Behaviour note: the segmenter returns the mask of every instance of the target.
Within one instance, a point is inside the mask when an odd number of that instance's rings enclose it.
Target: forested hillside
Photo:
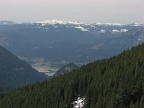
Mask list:
[[[87,64],[87,65],[83,66],[79,69],[74,70],[61,76],[42,83],[39,83],[14,90],[1,97],[0,104],[0,108],[65,108],[65,107],[69,108],[73,108],[72,102],[79,96],[85,99],[84,107],[87,108],[144,108],[144,44],[143,44],[129,50],[123,52],[123,53],[111,58],[102,60]]]
[[[39,81],[42,81],[47,79],[47,78],[44,74],[40,73],[34,69],[27,63],[26,62],[21,60],[14,55],[10,52],[4,48],[0,46],[0,92],[1,90],[1,89],[8,88],[13,88],[18,87],[32,83]]]

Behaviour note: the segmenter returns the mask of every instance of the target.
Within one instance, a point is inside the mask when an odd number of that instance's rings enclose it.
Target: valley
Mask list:
[[[71,62],[72,62],[79,66],[98,60],[116,55],[120,53],[124,50],[126,50],[132,47],[144,42],[144,28],[143,24],[129,24],[107,23],[99,23],[89,24],[81,22],[62,21],[58,20],[48,20],[44,21],[29,23],[21,23],[21,24],[9,22],[4,22],[0,23],[0,45],[6,48],[16,55],[21,59],[27,62],[34,68],[40,72],[42,72],[50,76],[54,74],[59,68]]]
[[[63,63],[50,61],[47,61],[43,58],[39,58],[33,57],[35,58],[21,57],[19,56],[20,59],[26,61],[35,69],[40,72],[44,73],[49,76],[53,76],[53,75],[59,68],[59,67],[63,66],[64,62]]]

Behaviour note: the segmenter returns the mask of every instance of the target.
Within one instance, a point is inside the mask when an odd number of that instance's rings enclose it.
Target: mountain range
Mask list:
[[[68,63],[72,62],[79,66],[86,63],[105,58],[113,56],[122,52],[123,51],[128,49],[134,46],[144,42],[144,24],[125,24],[113,23],[115,24],[107,23],[106,24],[100,23],[88,24],[81,22],[62,21],[56,20],[48,20],[44,21],[25,23],[20,23],[20,24],[9,21],[0,21],[0,45],[3,46],[19,57],[19,58],[28,62],[31,66],[37,70],[45,73],[49,75],[53,75],[60,67]]]

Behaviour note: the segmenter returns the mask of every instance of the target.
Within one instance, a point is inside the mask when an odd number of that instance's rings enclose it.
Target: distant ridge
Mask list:
[[[0,25],[11,25],[16,24],[12,21],[0,21]]]
[[[35,22],[30,22],[33,23],[40,23],[44,25],[53,24],[66,24],[79,25],[92,25],[90,24],[94,25],[92,24],[97,25],[101,25],[114,26],[122,26],[126,25],[137,26],[143,25],[144,24],[134,23],[125,24],[121,23],[100,23],[98,22],[94,23],[96,22],[91,23],[87,23],[78,21],[70,21],[60,20],[54,19],[56,20],[47,20]]]
[[[7,21],[7,20],[0,21],[0,25],[6,25],[21,24],[36,24],[49,25],[56,24],[67,25],[65,24],[74,25],[102,25],[105,26],[103,25],[110,26],[127,26],[125,25],[134,26],[144,26],[144,24],[140,23],[126,23],[128,24],[120,23],[103,23],[99,22],[87,23],[79,21],[72,21],[60,20],[54,19],[52,20],[47,20],[37,21],[25,22],[19,23],[11,21]]]

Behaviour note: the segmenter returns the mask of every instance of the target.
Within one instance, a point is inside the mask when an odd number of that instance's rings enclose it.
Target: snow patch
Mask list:
[[[128,32],[128,30],[127,29],[123,29],[119,30],[114,29],[110,31],[113,33],[117,33],[122,32]]]
[[[82,27],[83,26],[77,26],[79,27],[74,27],[81,30],[82,31],[89,31],[89,30]]]
[[[128,30],[126,29],[122,29],[119,31],[124,32],[128,32]]]
[[[119,33],[120,31],[115,29],[110,32],[114,33]]]
[[[78,97],[72,104],[73,104],[73,108],[83,108],[84,106],[84,104],[85,98]]]
[[[89,25],[92,26],[90,27],[95,29],[96,27],[93,25]]]
[[[53,24],[61,24],[65,25],[66,24],[78,25],[85,24],[82,22],[75,21],[77,22],[68,21],[56,20],[46,20],[44,21],[40,21],[35,23],[41,23],[44,27],[44,25]]]
[[[105,31],[107,30],[103,30],[103,29],[98,32],[103,33],[107,32]]]
[[[51,25],[55,28],[57,28],[59,26],[53,25]]]

